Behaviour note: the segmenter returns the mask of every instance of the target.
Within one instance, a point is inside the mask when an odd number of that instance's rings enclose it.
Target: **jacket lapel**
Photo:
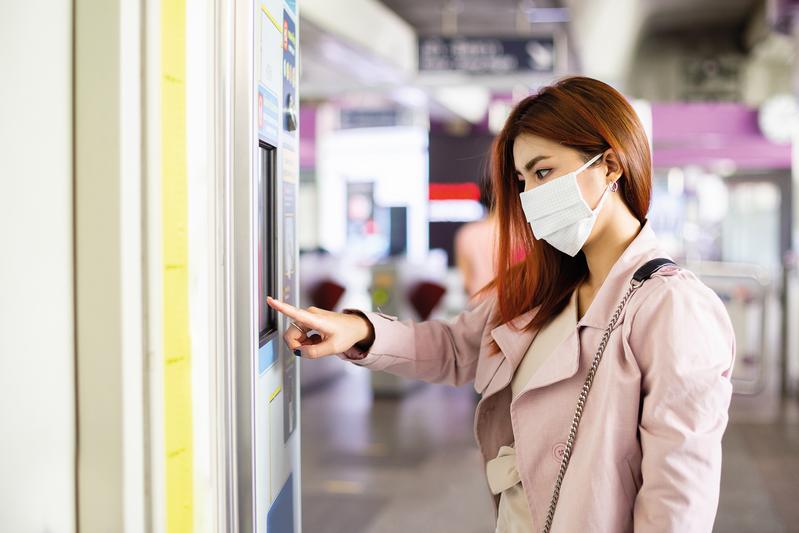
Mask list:
[[[531,390],[547,386],[572,377],[578,372],[580,359],[580,339],[578,328],[574,329],[542,363],[519,393],[517,397]]]
[[[492,336],[501,350],[502,357],[494,356],[495,361],[491,361],[494,366],[489,368],[488,376],[492,376],[483,394],[484,397],[494,394],[509,385],[519,365],[527,350],[537,334],[539,330],[523,331],[514,330],[511,323],[525,323],[530,317],[528,313],[510,322],[499,326],[491,331]],[[522,392],[546,386],[571,377],[576,374],[579,368],[580,348],[578,333],[576,329],[549,355],[531,377]]]
[[[489,356],[485,375],[487,379],[486,383],[481,384],[484,388],[482,397],[487,397],[501,390],[510,383],[512,377],[527,349],[537,333],[537,330],[523,330],[524,325],[528,323],[538,309],[534,309],[492,329],[490,333],[500,350],[499,354]]]

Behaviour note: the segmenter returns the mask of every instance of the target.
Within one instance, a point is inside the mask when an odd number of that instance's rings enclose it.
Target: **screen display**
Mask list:
[[[277,329],[276,318],[276,312],[268,306],[266,300],[267,296],[277,297],[276,290],[277,248],[275,244],[276,239],[275,216],[275,193],[276,155],[275,148],[262,142],[259,147],[260,159],[260,168],[258,174],[258,287],[259,339],[259,347],[264,345],[269,335]]]

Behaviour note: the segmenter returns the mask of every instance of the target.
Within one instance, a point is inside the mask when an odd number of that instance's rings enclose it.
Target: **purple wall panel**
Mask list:
[[[757,110],[738,103],[653,103],[652,108],[654,157],[654,167],[659,168],[692,164],[706,165],[721,159],[732,160],[740,170],[773,169],[791,168],[791,146],[774,144],[762,136],[757,121]]]
[[[300,105],[300,147],[299,163],[301,169],[315,169],[316,120],[316,114],[317,110],[315,106]]]

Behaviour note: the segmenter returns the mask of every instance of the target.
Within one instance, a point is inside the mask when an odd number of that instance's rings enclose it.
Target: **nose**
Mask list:
[[[525,179],[517,179],[517,185],[518,191],[519,193],[526,192],[529,190],[530,186],[529,180]]]
[[[524,179],[524,184],[523,191],[526,192],[534,188],[534,186],[533,181],[529,179]]]

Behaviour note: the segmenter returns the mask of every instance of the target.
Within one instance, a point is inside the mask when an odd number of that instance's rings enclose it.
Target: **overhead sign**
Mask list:
[[[473,74],[508,74],[524,72],[554,72],[554,38],[550,36],[521,38],[503,37],[420,37],[419,42],[419,70],[427,72],[437,71],[462,72]]]
[[[342,109],[340,113],[340,129],[346,129],[376,127],[388,127],[400,125],[400,119],[398,109],[392,109],[378,108],[376,109]]]

